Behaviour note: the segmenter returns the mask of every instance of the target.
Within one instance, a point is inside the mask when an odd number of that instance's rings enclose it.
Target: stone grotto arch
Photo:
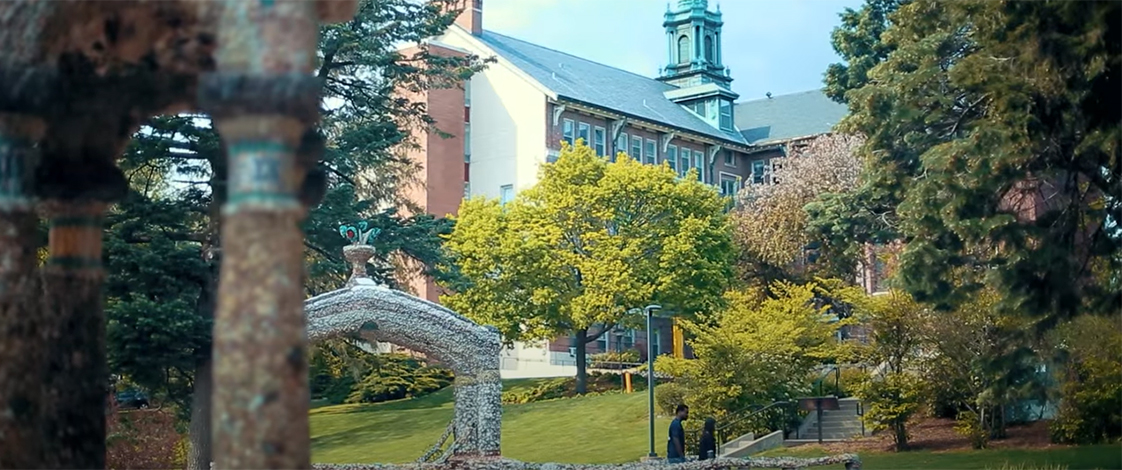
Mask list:
[[[374,230],[363,233],[350,228],[355,235],[351,237],[355,244],[344,247],[344,255],[352,266],[351,277],[344,288],[307,299],[305,305],[309,341],[313,342],[335,337],[357,337],[367,341],[393,343],[421,353],[449,367],[455,374],[455,397],[452,452],[452,458],[496,456],[500,455],[501,401],[502,386],[499,373],[501,342],[498,330],[481,326],[442,306],[378,284],[367,276],[365,266],[374,254],[374,247],[364,243]]]

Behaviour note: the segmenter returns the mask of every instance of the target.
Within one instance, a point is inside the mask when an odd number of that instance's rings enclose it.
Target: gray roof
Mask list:
[[[677,88],[654,79],[577,57],[551,49],[485,30],[478,38],[497,53],[562,98],[567,99],[717,139],[742,144],[747,144],[742,135],[735,131],[723,131],[708,123],[700,117],[666,98],[663,93]]]
[[[734,121],[746,140],[753,145],[767,144],[790,139],[828,133],[847,113],[847,107],[828,98],[821,89],[737,103],[734,110]]]

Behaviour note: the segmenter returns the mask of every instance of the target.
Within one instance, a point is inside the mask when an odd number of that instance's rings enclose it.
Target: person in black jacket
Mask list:
[[[716,423],[714,418],[706,418],[700,438],[699,449],[699,460],[705,460],[716,456],[716,448],[715,425]]]

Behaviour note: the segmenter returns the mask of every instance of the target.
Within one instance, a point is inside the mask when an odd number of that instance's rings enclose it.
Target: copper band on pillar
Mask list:
[[[228,146],[230,173],[228,199],[223,211],[232,213],[248,208],[291,210],[299,210],[300,206],[293,189],[295,185],[293,168],[295,161],[295,149],[283,142],[271,141],[246,141],[233,143]]]
[[[34,140],[41,134],[42,124],[36,118],[0,116],[0,437],[0,468],[45,468],[42,441],[41,413],[44,399],[42,386],[47,342],[44,338],[40,310],[40,291],[37,273],[36,240],[37,219],[31,197],[26,191],[28,179],[35,161]]]
[[[75,202],[71,203],[53,202],[45,205],[47,211],[53,214],[49,220],[50,227],[49,236],[49,256],[46,263],[49,268],[67,271],[74,274],[93,275],[101,275],[102,257],[103,216],[108,204],[97,202]]]

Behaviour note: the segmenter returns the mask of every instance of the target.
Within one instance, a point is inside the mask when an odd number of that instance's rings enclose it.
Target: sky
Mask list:
[[[840,61],[830,44],[831,31],[839,24],[838,14],[847,7],[856,8],[863,4],[860,0],[709,0],[709,9],[714,10],[718,4],[723,14],[723,59],[733,78],[733,90],[741,95],[740,100],[764,99],[767,92],[777,96],[822,87],[822,75],[829,64]],[[677,0],[483,0],[483,25],[486,29],[653,78],[667,61],[665,31],[662,24],[668,1],[677,6]]]

